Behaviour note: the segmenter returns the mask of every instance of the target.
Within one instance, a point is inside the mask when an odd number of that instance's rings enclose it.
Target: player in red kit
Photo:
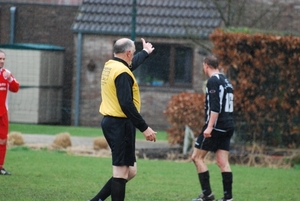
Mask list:
[[[10,173],[6,171],[3,167],[6,154],[7,145],[8,131],[9,124],[8,117],[7,97],[8,91],[15,92],[19,91],[19,85],[18,81],[14,78],[10,71],[4,68],[5,57],[6,57],[5,53],[1,50],[0,51],[0,175],[10,175]]]

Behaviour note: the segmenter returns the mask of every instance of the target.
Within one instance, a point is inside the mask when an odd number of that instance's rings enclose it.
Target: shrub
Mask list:
[[[171,126],[167,131],[167,135],[168,141],[171,145],[178,144],[183,145],[185,125],[187,125],[193,130],[195,137],[198,135],[201,129],[204,124],[204,109],[205,95],[203,94],[187,92],[184,92],[177,95],[172,96],[171,100],[170,100],[164,113],[167,117],[167,119]]]
[[[8,141],[9,145],[15,145],[19,146],[24,144],[24,140],[22,134],[23,133],[17,132],[10,132],[8,136]]]
[[[300,155],[298,154],[299,155],[295,155],[292,159],[291,164],[292,162],[292,166],[300,165]]]
[[[69,133],[65,132],[63,133],[57,134],[53,143],[52,146],[56,148],[66,148],[72,146],[71,139],[71,137]]]
[[[228,75],[235,89],[235,99],[234,103],[236,120],[236,131],[242,140],[249,141],[256,141],[271,146],[283,146],[289,148],[294,148],[299,147],[300,141],[300,103],[299,99],[300,95],[300,59],[300,38],[291,36],[280,36],[261,34],[230,33],[217,29],[209,36],[214,45],[213,51],[218,57],[220,61],[220,65]]]
[[[95,150],[106,149],[108,148],[108,144],[105,138],[103,137],[99,137],[95,138],[93,143],[93,147]]]

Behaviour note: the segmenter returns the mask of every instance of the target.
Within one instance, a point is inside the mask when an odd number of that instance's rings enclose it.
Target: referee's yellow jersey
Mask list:
[[[126,117],[119,104],[119,103],[116,91],[115,80],[119,75],[125,72],[126,73],[132,77],[133,81],[134,82],[132,87],[133,97],[133,101],[136,108],[137,108],[138,112],[140,112],[141,105],[139,89],[138,84],[133,74],[128,67],[121,62],[116,60],[110,60],[105,63],[101,78],[101,93],[102,101],[100,105],[100,113],[106,116],[122,117]]]

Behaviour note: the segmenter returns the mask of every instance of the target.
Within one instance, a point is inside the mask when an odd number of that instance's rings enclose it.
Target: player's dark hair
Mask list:
[[[134,44],[132,40],[128,39],[129,40],[125,40],[121,42],[120,41],[116,41],[114,45],[114,48],[113,49],[115,54],[121,53],[125,53],[127,50],[131,50],[133,48]]]
[[[217,57],[214,55],[209,55],[204,58],[204,63],[205,63],[211,67],[212,68],[217,69],[219,65],[219,63]]]

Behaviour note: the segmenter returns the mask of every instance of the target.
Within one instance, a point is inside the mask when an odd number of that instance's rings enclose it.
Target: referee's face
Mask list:
[[[133,49],[127,51],[127,57],[129,61],[129,65],[131,65],[132,60],[134,56],[135,51],[135,47],[131,48]]]

